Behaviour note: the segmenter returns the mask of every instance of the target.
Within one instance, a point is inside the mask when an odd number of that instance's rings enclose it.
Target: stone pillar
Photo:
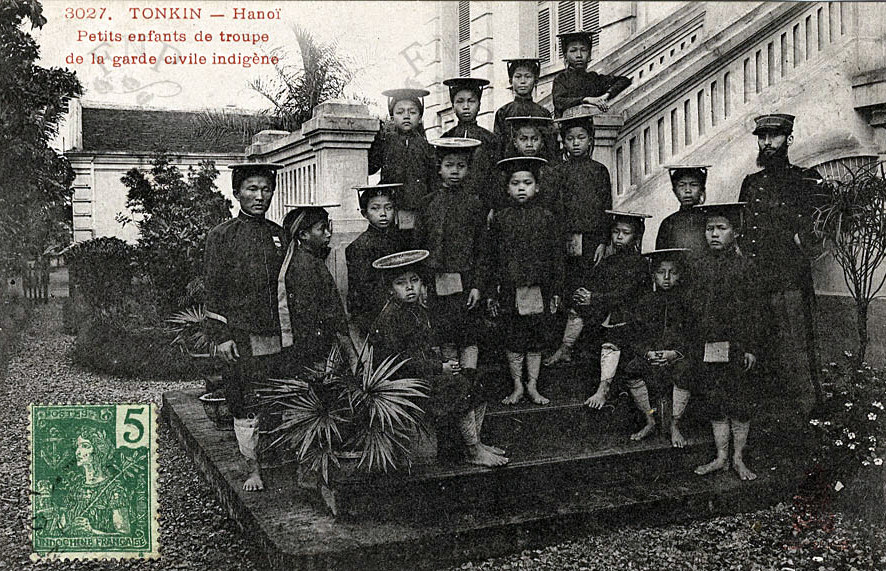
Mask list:
[[[313,117],[302,125],[302,135],[310,145],[316,155],[317,181],[317,201],[341,203],[341,207],[330,210],[336,233],[361,232],[365,227],[365,221],[360,214],[357,197],[353,187],[367,183],[368,150],[379,126],[378,120],[370,115],[367,106],[339,101],[328,101],[317,106],[313,112]]]
[[[616,168],[615,143],[618,134],[624,124],[624,119],[621,115],[609,114],[600,114],[594,116],[593,120],[594,126],[594,142],[595,146],[593,154],[593,158],[607,167],[611,176],[615,176]],[[615,191],[615,185],[613,180],[613,191]]]

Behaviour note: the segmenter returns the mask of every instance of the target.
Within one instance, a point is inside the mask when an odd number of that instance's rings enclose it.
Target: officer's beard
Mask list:
[[[764,169],[776,169],[785,167],[789,163],[788,154],[788,144],[783,144],[772,152],[768,153],[764,150],[759,150],[757,158],[757,166],[758,166]]]

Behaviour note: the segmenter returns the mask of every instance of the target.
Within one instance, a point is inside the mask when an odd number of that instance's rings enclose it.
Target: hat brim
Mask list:
[[[284,168],[285,164],[266,162],[244,162],[242,163],[233,163],[226,166],[231,170],[234,170],[240,168],[264,168],[274,170],[279,170]]]
[[[613,216],[634,218],[639,219],[647,219],[653,216],[649,214],[627,211],[605,210],[605,213]]]
[[[532,123],[551,124],[555,120],[549,117],[537,116],[517,116],[515,117],[507,117],[506,120],[508,122],[523,122]]]
[[[393,89],[382,91],[382,95],[396,100],[407,99],[419,99],[429,95],[431,93],[427,90],[410,88],[396,88],[398,89]]]
[[[372,262],[372,267],[381,270],[394,270],[402,268],[407,268],[424,260],[429,256],[429,250],[411,250],[403,251],[381,257]]]
[[[342,203],[325,203],[317,204],[300,203],[296,204],[284,204],[283,207],[292,209],[301,208],[329,208],[340,207]]]
[[[452,137],[443,137],[430,142],[432,146],[439,150],[469,150],[481,146],[481,141],[472,138]]]

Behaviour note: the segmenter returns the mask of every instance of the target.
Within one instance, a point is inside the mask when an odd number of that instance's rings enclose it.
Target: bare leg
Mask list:
[[[245,418],[236,418],[234,421],[234,429],[240,452],[245,458],[248,472],[248,476],[243,485],[243,489],[247,491],[259,491],[264,489],[260,465],[258,461],[256,451],[258,443],[259,431],[259,421],[256,417],[251,419]]]
[[[559,365],[565,365],[572,362],[572,349],[580,334],[583,328],[583,320],[575,311],[570,310],[568,314],[563,337],[560,347],[549,357],[544,362],[544,366],[548,367]]]
[[[620,358],[620,350],[614,344],[608,343],[604,343],[601,348],[601,379],[597,391],[583,403],[588,407],[599,410],[604,406],[608,395],[609,388],[614,378]]]
[[[713,434],[717,453],[716,459],[711,462],[700,466],[695,469],[695,474],[704,475],[725,468],[727,465],[730,429],[728,421],[712,421]]]
[[[459,427],[463,441],[466,447],[466,461],[469,463],[489,467],[495,467],[502,466],[508,463],[508,458],[493,452],[480,444],[477,429],[475,412],[473,409],[465,414],[459,421]]]
[[[541,364],[541,354],[536,352],[531,352],[526,354],[527,375],[527,384],[526,389],[529,397],[532,402],[539,405],[545,405],[551,401],[539,393],[537,389],[537,385]]]
[[[671,432],[671,438],[672,446],[678,448],[683,448],[687,443],[685,438],[679,429],[678,424],[679,420],[684,413],[690,397],[690,391],[673,386],[673,406]]]
[[[484,403],[474,409],[475,419],[477,430],[478,439],[482,439],[482,429],[488,404]],[[481,441],[479,444],[496,454],[500,455],[504,455],[506,451],[503,449],[493,445],[486,444]]]
[[[628,382],[629,389],[636,406],[644,415],[646,419],[645,426],[639,431],[631,435],[631,440],[637,441],[641,440],[651,434],[654,430],[656,425],[648,393],[648,389],[644,381],[638,379]]]
[[[750,422],[740,422],[732,419],[732,430],[734,451],[733,452],[733,467],[739,476],[741,480],[753,480],[757,478],[756,474],[746,467],[743,461],[743,453],[746,443],[750,426]]]
[[[513,381],[513,391],[509,396],[502,400],[502,404],[509,405],[516,404],[522,400],[524,395],[523,378],[523,370],[524,356],[522,353],[518,353],[507,351],[506,355],[510,373]]]

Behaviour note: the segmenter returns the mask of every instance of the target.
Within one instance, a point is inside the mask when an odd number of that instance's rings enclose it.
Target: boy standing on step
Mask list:
[[[744,463],[743,453],[749,432],[753,406],[753,394],[759,390],[756,368],[759,337],[757,329],[760,317],[756,303],[753,269],[750,261],[742,256],[736,242],[741,226],[742,211],[745,203],[726,203],[697,206],[707,215],[706,237],[709,247],[705,255],[696,260],[693,285],[693,295],[698,327],[698,351],[702,358],[700,381],[709,403],[713,434],[717,452],[714,461],[695,468],[697,474],[704,475],[727,467],[731,427],[733,446],[732,465],[741,480],[752,480],[757,477]]]

